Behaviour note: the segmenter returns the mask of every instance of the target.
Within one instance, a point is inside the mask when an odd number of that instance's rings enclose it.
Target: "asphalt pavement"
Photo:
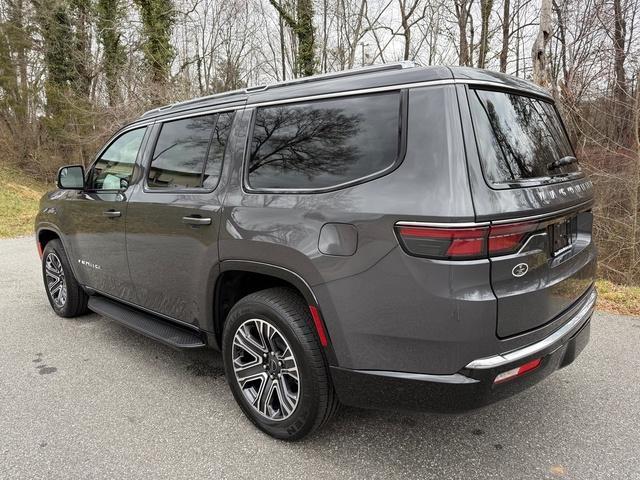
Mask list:
[[[271,439],[254,428],[237,407],[224,379],[220,355],[212,351],[176,352],[95,314],[76,319],[61,319],[52,312],[44,293],[34,239],[0,240],[0,479],[43,478],[142,478],[319,479],[427,478],[442,479],[640,479],[640,319],[597,312],[593,319],[591,342],[574,364],[558,372],[526,392],[478,411],[462,415],[442,415],[343,408],[331,424],[303,442],[288,443]]]

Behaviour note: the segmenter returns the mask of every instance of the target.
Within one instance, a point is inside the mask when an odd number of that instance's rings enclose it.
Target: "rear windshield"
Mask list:
[[[520,186],[524,183],[562,180],[567,177],[574,177],[580,170],[570,143],[557,112],[552,103],[540,99],[509,93],[475,89],[470,91],[470,102],[481,160],[484,173],[490,183],[505,186]]]

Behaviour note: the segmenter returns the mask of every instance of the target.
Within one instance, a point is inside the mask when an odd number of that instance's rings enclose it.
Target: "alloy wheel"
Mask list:
[[[273,325],[261,319],[250,319],[241,324],[234,336],[232,354],[233,367],[236,379],[246,400],[256,411],[269,420],[280,421],[289,417],[297,407],[301,389],[298,366],[293,351],[282,333]]]
[[[47,287],[51,297],[56,307],[63,308],[67,300],[67,289],[64,272],[61,261],[55,252],[50,252],[45,259],[45,268]]]

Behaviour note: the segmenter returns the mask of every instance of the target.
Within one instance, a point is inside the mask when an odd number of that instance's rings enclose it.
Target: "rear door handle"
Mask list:
[[[120,217],[121,216],[121,212],[120,211],[112,210],[106,210],[108,211],[104,211],[103,214],[105,217],[112,218]]]
[[[207,217],[186,216],[182,218],[183,223],[191,225],[209,225],[212,223],[212,219],[208,217]]]

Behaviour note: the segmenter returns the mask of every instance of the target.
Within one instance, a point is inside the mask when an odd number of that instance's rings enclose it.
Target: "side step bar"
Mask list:
[[[94,295],[89,298],[88,307],[96,313],[107,317],[137,332],[154,339],[169,346],[180,349],[205,347],[206,343],[203,338],[198,332],[182,327],[150,314],[129,307],[104,297]]]

